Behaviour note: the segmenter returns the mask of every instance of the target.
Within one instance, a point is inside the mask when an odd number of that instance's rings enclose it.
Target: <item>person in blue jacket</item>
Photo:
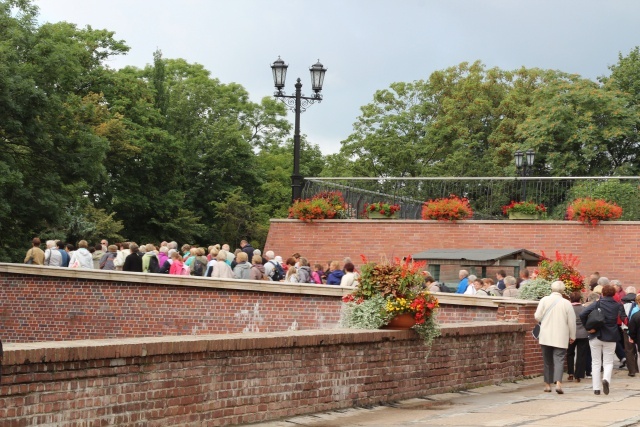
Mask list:
[[[330,265],[330,271],[328,272],[326,284],[329,285],[340,285],[343,274],[344,276],[344,271],[340,269],[338,261],[332,261]]]
[[[469,272],[466,270],[460,270],[459,275],[460,282],[459,283],[456,293],[459,294],[464,294],[467,289],[469,285],[469,279],[468,281]]]

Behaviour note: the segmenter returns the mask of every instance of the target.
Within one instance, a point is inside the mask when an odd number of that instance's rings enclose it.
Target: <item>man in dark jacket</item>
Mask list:
[[[240,241],[240,246],[243,252],[247,253],[248,260],[252,260],[253,259],[254,251],[255,249],[245,240]]]
[[[138,272],[142,272],[142,257],[139,256],[139,249],[137,244],[131,242],[130,247],[131,254],[126,257],[123,267],[123,271]]]
[[[613,299],[616,292],[614,286],[610,285],[607,278],[601,277],[598,283],[606,283],[602,289],[602,298],[596,302],[591,304],[580,314],[580,318],[583,324],[589,333],[589,344],[591,349],[592,361],[592,374],[594,394],[599,395],[602,387],[605,394],[609,395],[609,389],[613,368],[613,356],[615,351],[616,343],[620,338],[620,334],[618,324],[618,318],[625,324],[627,318],[623,306]],[[589,314],[599,308],[604,316],[605,321],[603,326],[597,330],[590,327],[588,320]],[[601,363],[603,363],[603,373],[602,386],[600,385]]]

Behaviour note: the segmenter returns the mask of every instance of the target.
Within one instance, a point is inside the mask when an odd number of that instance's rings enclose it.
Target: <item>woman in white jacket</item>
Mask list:
[[[70,268],[75,268],[94,269],[93,258],[92,254],[88,250],[88,244],[86,240],[81,240],[78,244],[78,250],[74,251],[71,257],[69,265]]]
[[[535,315],[535,320],[541,323],[539,342],[542,348],[544,365],[544,372],[545,392],[551,392],[551,383],[555,383],[557,394],[563,394],[562,381],[564,362],[569,344],[574,342],[576,337],[576,319],[574,310],[570,302],[562,296],[565,286],[562,281],[556,281],[551,284],[552,293],[540,300]]]

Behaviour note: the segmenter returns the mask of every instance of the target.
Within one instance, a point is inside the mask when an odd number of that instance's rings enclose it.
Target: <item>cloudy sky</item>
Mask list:
[[[286,91],[292,92],[296,76],[302,78],[304,94],[311,94],[308,67],[319,59],[328,68],[323,91],[325,99],[321,104],[312,106],[301,117],[301,130],[326,153],[338,152],[342,140],[350,134],[361,107],[371,101],[374,91],[388,87],[391,82],[425,79],[434,71],[468,61],[480,60],[489,67],[513,69],[523,66],[557,69],[593,79],[608,74],[608,66],[616,63],[619,51],[625,54],[640,43],[640,0],[333,0],[314,1],[268,0],[37,0],[41,22],[64,21],[112,30],[132,48],[129,55],[111,60],[110,66],[116,68],[128,65],[141,67],[152,61],[152,54],[158,47],[166,58],[181,58],[202,64],[224,83],[236,82],[244,86],[255,101],[274,93],[270,64],[280,55],[289,65]]]

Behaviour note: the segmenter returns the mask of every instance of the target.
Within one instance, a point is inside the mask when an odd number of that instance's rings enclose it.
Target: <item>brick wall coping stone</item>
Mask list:
[[[18,365],[33,363],[57,363],[103,359],[116,359],[176,354],[224,351],[255,350],[259,349],[332,345],[345,345],[358,343],[411,340],[419,339],[413,330],[377,330],[333,329],[331,330],[312,330],[214,335],[152,337],[115,339],[63,341],[24,343],[9,343],[4,345],[3,366]],[[441,325],[442,336],[459,336],[517,332],[523,332],[526,325],[499,321],[486,321]]]
[[[561,225],[584,226],[580,221],[557,220],[519,220],[515,221],[505,220],[464,220],[453,223],[439,221],[435,220],[383,219],[324,219],[320,220],[316,220],[316,224],[320,224],[324,222],[331,223],[373,223],[378,224],[388,222],[396,224],[400,221],[403,223],[414,224],[414,223],[429,224],[439,223],[444,224],[454,224],[463,225],[468,223],[473,224],[490,224],[513,225],[533,223],[537,225]],[[601,221],[598,226],[618,226],[631,225],[636,226],[640,224],[640,221]],[[303,224],[302,221],[295,219],[270,219],[270,223],[298,223]],[[313,222],[308,224],[308,226],[314,226]]]
[[[277,283],[266,281],[224,279],[173,275],[79,269],[7,263],[0,263],[0,273],[80,279],[87,280],[109,281],[158,285],[182,286],[215,289],[227,289],[274,293],[329,296],[340,297],[353,292],[353,288],[339,286],[290,283]],[[480,296],[462,295],[451,293],[438,293],[437,297],[442,305],[451,305],[474,306],[496,308],[501,304],[506,303],[520,305],[537,305],[537,301],[531,301]]]

